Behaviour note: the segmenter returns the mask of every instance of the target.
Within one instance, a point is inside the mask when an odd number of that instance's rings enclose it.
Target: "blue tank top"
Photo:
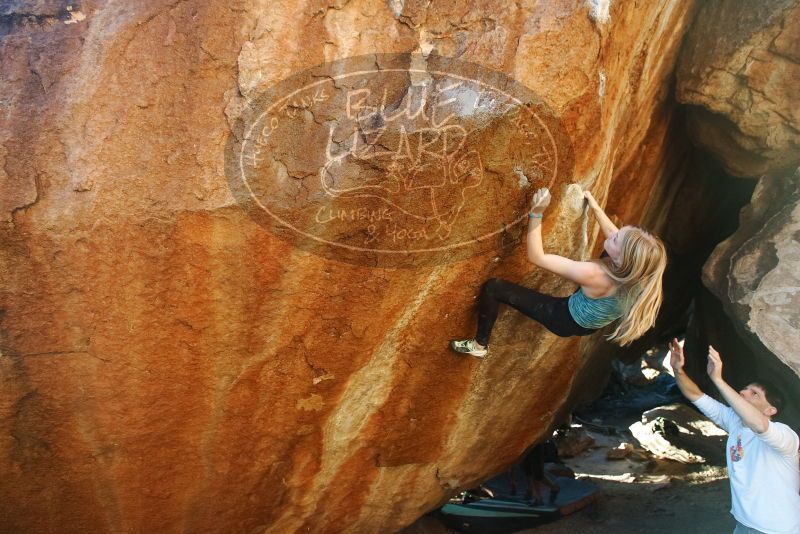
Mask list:
[[[595,329],[601,328],[619,318],[624,314],[617,294],[605,297],[594,299],[586,296],[581,288],[580,288],[568,298],[568,306],[570,313],[575,321],[584,328]]]

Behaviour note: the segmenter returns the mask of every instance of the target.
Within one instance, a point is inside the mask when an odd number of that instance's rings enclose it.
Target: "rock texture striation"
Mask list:
[[[552,182],[555,199],[545,226],[548,249],[574,257],[587,257],[598,233],[582,211],[581,188],[589,188],[621,220],[635,222],[665,196],[666,141],[673,126],[671,79],[681,41],[693,14],[693,2],[482,2],[475,3],[354,0],[330,2],[202,1],[86,2],[8,2],[0,10],[0,220],[0,438],[0,531],[36,533],[171,532],[391,532],[406,525],[456,491],[500,471],[556,422],[584,360],[577,339],[561,340],[513,312],[500,315],[489,360],[479,363],[446,352],[448,338],[472,331],[474,296],[486,277],[501,276],[553,293],[567,294],[569,285],[529,269],[516,227],[498,237],[492,252],[455,262],[443,252],[440,262],[387,266],[337,260],[264,229],[236,201],[226,177],[225,144],[237,133],[239,113],[262,91],[297,72],[328,61],[373,53],[408,53],[459,58],[498,72],[530,88],[560,120],[573,145],[572,173]],[[300,102],[286,108],[319,127],[337,122],[337,116],[315,116]],[[501,200],[472,207],[468,220],[491,220]],[[317,170],[288,168],[281,177],[290,188]],[[505,178],[497,169],[514,167],[512,157],[497,167],[485,166],[487,177]],[[518,183],[519,209],[523,210],[533,184]],[[484,141],[470,146],[485,160],[493,146]],[[300,146],[301,152],[322,152],[325,143]],[[476,165],[451,167],[463,178]]]

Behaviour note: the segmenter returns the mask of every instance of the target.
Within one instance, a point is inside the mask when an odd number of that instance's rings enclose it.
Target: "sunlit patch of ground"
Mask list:
[[[581,478],[590,478],[602,488],[604,495],[595,504],[564,519],[523,532],[541,534],[570,533],[575,534],[591,534],[612,533],[619,534],[638,533],[723,534],[733,532],[734,522],[729,513],[730,505],[729,485],[725,468],[706,465],[686,465],[677,462],[633,457],[623,460],[612,461],[606,459],[607,451],[623,441],[631,441],[631,436],[607,436],[599,433],[589,432],[595,440],[595,446],[574,458],[564,460]]]

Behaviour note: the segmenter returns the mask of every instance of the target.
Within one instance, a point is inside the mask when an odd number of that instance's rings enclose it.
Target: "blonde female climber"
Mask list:
[[[541,223],[551,199],[549,189],[543,188],[536,191],[532,200],[527,237],[527,253],[530,262],[578,284],[579,288],[570,297],[553,297],[501,279],[493,278],[485,282],[481,289],[478,302],[478,324],[475,339],[452,340],[449,345],[454,351],[482,358],[487,355],[490,334],[498,314],[500,303],[505,303],[540,323],[556,335],[563,337],[588,335],[619,319],[619,323],[608,338],[623,346],[642,336],[654,323],[662,301],[662,278],[666,265],[666,250],[660,239],[640,228],[633,226],[616,227],[588,191],[583,194],[597,219],[605,236],[604,248],[607,255],[592,261],[575,261],[558,255],[545,253],[543,249]]]

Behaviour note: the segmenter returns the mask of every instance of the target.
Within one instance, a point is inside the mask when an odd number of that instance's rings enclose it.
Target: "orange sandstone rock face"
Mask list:
[[[14,2],[0,11],[2,58],[2,301],[0,399],[2,532],[393,532],[455,492],[501,470],[555,423],[583,363],[578,339],[560,340],[515,312],[501,314],[492,341],[492,355],[484,363],[457,357],[446,350],[447,340],[474,329],[474,296],[485,278],[500,275],[555,294],[570,292],[569,284],[530,269],[524,258],[524,211],[533,186],[548,183],[556,197],[544,226],[550,251],[586,258],[596,239],[596,227],[585,223],[580,188],[589,188],[623,221],[638,222],[665,196],[664,157],[673,111],[668,88],[679,44],[692,16],[692,3],[574,2],[453,4],[357,1],[333,3],[259,2],[39,3]],[[357,231],[369,238],[369,224],[308,233],[335,243],[322,243],[265,218],[265,210],[232,184],[228,155],[245,144],[249,112],[270,87],[318,65],[367,54],[389,54],[408,75],[371,81],[374,96],[388,88],[388,109],[423,102],[413,87],[440,87],[443,98],[425,102],[453,115],[437,125],[395,121],[382,146],[369,100],[347,117],[348,79],[326,86],[344,104],[325,108],[293,100],[291,127],[264,144],[256,169],[272,190],[317,213],[345,201],[357,204],[380,225],[383,209],[416,222],[441,241],[479,227],[485,238],[474,253],[411,250],[390,262],[375,250],[337,254],[336,243],[355,243]],[[476,65],[465,85],[492,76],[491,90],[457,109],[452,101],[478,89],[443,90],[463,68],[431,73],[438,57]],[[549,162],[566,161],[570,172],[544,165],[519,144],[546,131],[564,134]],[[489,99],[507,84],[518,83],[542,103],[525,129],[516,121],[534,101],[496,106]],[[329,142],[346,147],[352,132],[369,146],[408,156],[353,154],[326,167]],[[442,175],[450,186],[473,185],[497,195],[456,209],[463,186],[438,197]],[[366,196],[342,199],[343,189],[383,186],[381,195]],[[291,210],[296,229],[323,224]],[[496,219],[503,232],[485,232]],[[513,173],[521,165],[529,181]]]

